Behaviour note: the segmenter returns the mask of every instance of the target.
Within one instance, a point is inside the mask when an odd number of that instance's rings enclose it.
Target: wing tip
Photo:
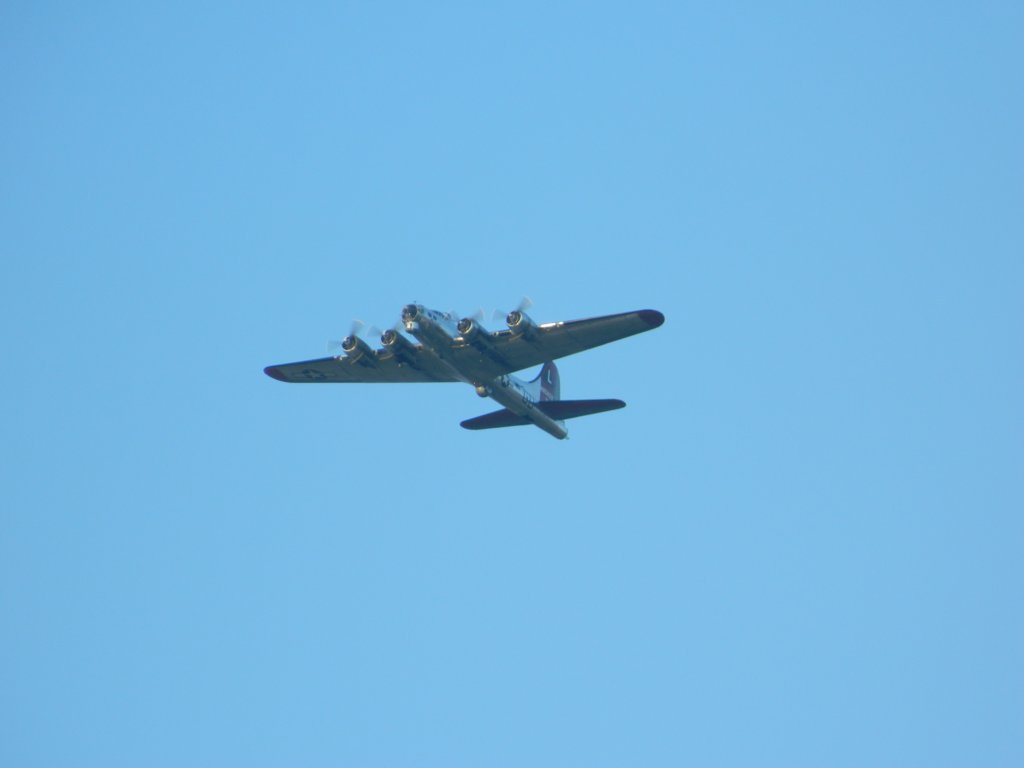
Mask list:
[[[288,380],[285,374],[276,366],[269,366],[264,369],[264,373],[270,377],[283,382],[287,382]]]
[[[651,309],[647,309],[643,310],[640,310],[638,314],[643,321],[647,323],[650,329],[656,328],[662,325],[665,319],[664,315],[659,311]]]

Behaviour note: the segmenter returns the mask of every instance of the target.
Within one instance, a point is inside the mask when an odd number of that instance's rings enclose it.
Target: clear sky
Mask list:
[[[1018,2],[698,3],[53,3],[10,0],[0,7],[0,334],[4,358],[0,392],[0,764],[13,767],[118,766],[1024,766],[1024,405],[1024,5]],[[409,300],[462,313],[513,306],[527,294],[539,323],[644,308],[665,312],[663,328],[560,362],[563,398],[624,398],[627,409],[572,422],[567,443],[530,428],[468,433],[457,422],[493,408],[464,385],[288,386],[262,375],[263,366],[318,356],[358,318],[386,328]]]

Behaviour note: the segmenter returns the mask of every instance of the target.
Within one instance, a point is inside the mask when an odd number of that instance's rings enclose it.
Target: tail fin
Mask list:
[[[539,381],[540,389],[540,394],[539,399],[541,402],[552,401],[556,401],[560,399],[560,378],[558,370],[555,364],[549,361],[545,363],[535,381]]]

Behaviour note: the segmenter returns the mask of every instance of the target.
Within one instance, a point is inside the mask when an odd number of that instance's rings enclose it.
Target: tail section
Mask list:
[[[537,410],[554,420],[561,421],[623,408],[626,404],[620,399],[600,399],[598,400],[571,400],[545,401],[537,404]],[[463,421],[460,425],[466,429],[475,430],[498,428],[530,424],[531,420],[506,409]]]
[[[569,435],[564,425],[566,420],[622,408],[626,404],[618,399],[560,400],[560,378],[556,365],[549,361],[543,365],[538,375],[529,382],[522,382],[512,377],[502,377],[501,385],[493,391],[485,392],[506,408],[463,421],[460,426],[472,430],[483,430],[532,424],[559,439],[564,439]]]

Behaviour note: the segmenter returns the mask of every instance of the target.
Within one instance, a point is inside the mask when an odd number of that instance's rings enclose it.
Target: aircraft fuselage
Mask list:
[[[559,439],[565,439],[568,435],[568,431],[565,427],[563,422],[554,420],[536,407],[538,399],[530,390],[526,383],[511,375],[504,375],[494,380],[487,392],[488,396],[512,412],[524,417],[549,434]]]
[[[565,439],[569,434],[563,422],[553,419],[537,408],[536,404],[542,396],[540,387],[534,388],[530,384],[510,374],[503,375],[496,378],[479,377],[470,367],[457,365],[453,355],[446,354],[453,342],[464,337],[460,332],[458,319],[450,313],[429,309],[420,305],[410,304],[402,310],[402,320],[404,329],[418,340],[428,352],[436,358],[439,364],[458,380],[471,385],[481,397],[489,397],[513,413],[526,419],[557,439]]]

